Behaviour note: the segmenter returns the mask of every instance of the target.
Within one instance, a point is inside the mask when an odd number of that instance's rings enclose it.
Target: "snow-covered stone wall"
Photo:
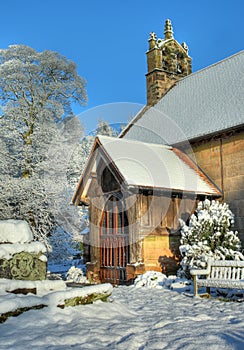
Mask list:
[[[33,235],[31,230],[27,222],[23,220],[18,220],[10,219],[8,220],[1,220],[0,223],[0,244],[3,243],[28,243],[34,240]]]

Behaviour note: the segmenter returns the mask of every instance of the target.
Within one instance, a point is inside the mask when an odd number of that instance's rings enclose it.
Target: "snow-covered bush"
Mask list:
[[[164,282],[167,278],[166,275],[162,274],[161,272],[153,271],[147,271],[147,272],[141,275],[137,276],[137,277],[134,282],[134,286],[137,287],[143,287],[143,286],[151,288],[160,288],[163,286]]]
[[[70,282],[81,283],[86,283],[88,284],[89,282],[86,277],[87,276],[84,276],[82,269],[72,266],[69,270],[66,275],[66,280]]]
[[[180,218],[181,232],[181,240],[180,251],[183,258],[181,262],[181,269],[178,273],[189,278],[189,269],[192,267],[205,268],[208,258],[224,260],[244,260],[244,255],[240,252],[241,244],[237,231],[232,231],[231,229],[234,223],[234,216],[229,208],[228,204],[219,202],[214,200],[210,201],[206,199],[205,201],[199,202],[195,213],[190,217],[189,226]]]
[[[168,276],[168,277],[162,273],[157,271],[148,271],[143,274],[137,276],[134,282],[134,287],[136,288],[140,288],[144,287],[149,288],[154,288],[159,289],[164,288],[174,290],[180,292],[187,292],[192,290],[193,289],[192,282],[185,278],[181,278],[173,275]]]

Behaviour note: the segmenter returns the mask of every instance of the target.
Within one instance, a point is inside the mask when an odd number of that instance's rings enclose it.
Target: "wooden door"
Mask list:
[[[126,283],[126,266],[129,261],[129,241],[128,218],[122,202],[119,198],[112,196],[107,202],[103,212],[100,224],[100,278],[102,282],[108,282],[114,285]]]

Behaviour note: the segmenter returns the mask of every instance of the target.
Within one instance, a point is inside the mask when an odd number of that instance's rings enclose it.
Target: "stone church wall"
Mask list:
[[[229,135],[224,135],[208,140],[203,140],[192,144],[195,160],[202,169],[216,184],[223,192],[223,200],[228,203],[235,216],[235,228],[238,232],[244,246],[244,161],[243,163],[244,155],[244,131]],[[184,151],[189,154],[189,149]]]

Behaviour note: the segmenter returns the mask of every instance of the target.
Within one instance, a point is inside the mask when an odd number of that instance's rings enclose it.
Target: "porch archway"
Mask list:
[[[126,266],[129,261],[129,229],[128,216],[125,208],[125,204],[122,198],[119,194],[109,196],[105,205],[100,223],[100,276],[101,282],[108,282],[114,284],[123,284],[126,280]]]

